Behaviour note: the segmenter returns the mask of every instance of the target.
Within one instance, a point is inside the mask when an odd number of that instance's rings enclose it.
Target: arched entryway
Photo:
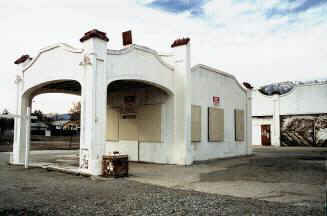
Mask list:
[[[169,159],[167,156],[173,138],[173,94],[165,88],[156,84],[138,80],[117,80],[110,83],[107,88],[107,124],[105,136],[106,141],[104,150],[108,153],[114,151],[118,151],[124,154],[128,154],[131,161],[141,161],[161,163],[169,163]]]
[[[24,91],[21,97],[21,104],[18,104],[18,109],[21,109],[21,118],[16,120],[15,131],[16,146],[14,146],[14,155],[18,158],[20,163],[25,162],[26,156],[30,155],[26,153],[31,147],[35,149],[37,144],[38,145],[44,144],[49,146],[43,148],[44,150],[48,148],[52,150],[57,148],[58,149],[77,148],[77,154],[79,150],[80,136],[80,125],[83,124],[80,120],[79,113],[75,114],[74,118],[57,119],[47,118],[52,122],[43,120],[39,121],[41,125],[46,126],[44,133],[38,135],[38,137],[32,137],[36,135],[33,127],[35,126],[35,117],[31,119],[30,113],[33,109],[33,102],[39,95],[48,94],[51,98],[51,93],[70,94],[78,96],[81,96],[81,92],[82,86],[77,80],[54,80],[37,85]],[[32,156],[27,157],[29,162],[50,162],[48,161],[40,161]],[[76,155],[75,161],[70,161],[71,165],[78,167],[79,164],[78,155]],[[56,121],[62,121],[60,125],[56,125]],[[61,126],[63,128],[58,128],[57,126]],[[65,128],[69,123],[70,125]],[[61,106],[59,103],[57,106]]]

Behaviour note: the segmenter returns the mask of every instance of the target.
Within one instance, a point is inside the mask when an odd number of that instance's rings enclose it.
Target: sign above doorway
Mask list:
[[[220,104],[220,97],[217,96],[213,96],[212,101],[213,101],[213,105],[215,105],[216,106]]]

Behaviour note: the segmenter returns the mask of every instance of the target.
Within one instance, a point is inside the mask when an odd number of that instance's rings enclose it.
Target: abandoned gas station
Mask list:
[[[204,65],[191,66],[190,48],[191,42],[189,38],[178,39],[171,44],[171,54],[162,54],[149,48],[132,43],[131,32],[124,32],[123,37],[124,48],[117,50],[112,50],[107,48],[109,40],[106,33],[97,30],[93,30],[86,33],[80,40],[82,48],[78,49],[62,43],[43,48],[33,59],[26,54],[14,62],[18,66],[16,83],[17,87],[17,117],[15,118],[14,143],[11,164],[23,164],[28,162],[30,125],[29,118],[33,97],[46,93],[61,93],[81,95],[81,132],[80,137],[79,172],[94,175],[100,175],[102,171],[102,157],[115,151],[128,155],[130,161],[137,161],[167,164],[190,165],[194,162],[220,158],[232,157],[251,154],[251,91],[240,85],[236,78],[232,75]]]

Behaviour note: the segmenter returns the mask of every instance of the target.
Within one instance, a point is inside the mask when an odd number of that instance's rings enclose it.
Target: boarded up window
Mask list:
[[[139,130],[139,140],[145,142],[161,142],[161,106],[162,105],[159,104],[155,105],[145,105],[138,108],[137,113],[137,118]]]
[[[235,127],[235,140],[238,141],[244,141],[244,123],[245,125],[244,116],[244,110],[239,110],[235,109],[234,111]]]
[[[111,109],[108,105],[107,114],[107,127],[106,138],[107,140],[116,141],[118,140],[118,130],[119,114],[119,110],[112,108]]]
[[[191,137],[193,142],[201,141],[201,106],[196,105],[192,105],[191,110]]]
[[[138,134],[137,119],[123,118],[123,116],[121,116],[121,118],[119,120],[119,140],[138,140]]]
[[[224,139],[224,110],[222,109],[209,107],[208,110],[208,140],[212,142],[221,141],[225,140]]]

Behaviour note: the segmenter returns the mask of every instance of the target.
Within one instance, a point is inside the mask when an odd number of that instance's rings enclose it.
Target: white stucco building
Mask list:
[[[149,48],[133,44],[129,44],[120,50],[112,50],[107,48],[109,40],[104,32],[93,30],[88,32],[81,38],[82,48],[78,49],[65,44],[58,44],[41,49],[37,56],[32,59],[26,54],[15,62],[18,66],[16,85],[17,85],[17,115],[25,116],[34,96],[44,93],[58,92],[81,95],[80,172],[96,175],[101,174],[101,163],[103,155],[113,151],[118,151],[129,156],[129,160],[169,164],[189,165],[197,161],[251,154],[251,113],[250,92],[241,86],[234,76],[218,70],[202,65],[191,66],[190,51],[190,42],[188,38],[176,40],[171,46],[171,54],[162,55]],[[26,134],[30,133],[25,118],[16,118],[13,157],[13,164],[20,164],[24,162],[24,154],[26,146]]]
[[[298,84],[283,94],[278,94],[266,95],[261,93],[259,89],[252,89],[252,103],[253,117],[252,122],[253,126],[252,135],[254,145],[290,146],[310,146],[327,147],[327,82],[321,82],[323,83]]]

